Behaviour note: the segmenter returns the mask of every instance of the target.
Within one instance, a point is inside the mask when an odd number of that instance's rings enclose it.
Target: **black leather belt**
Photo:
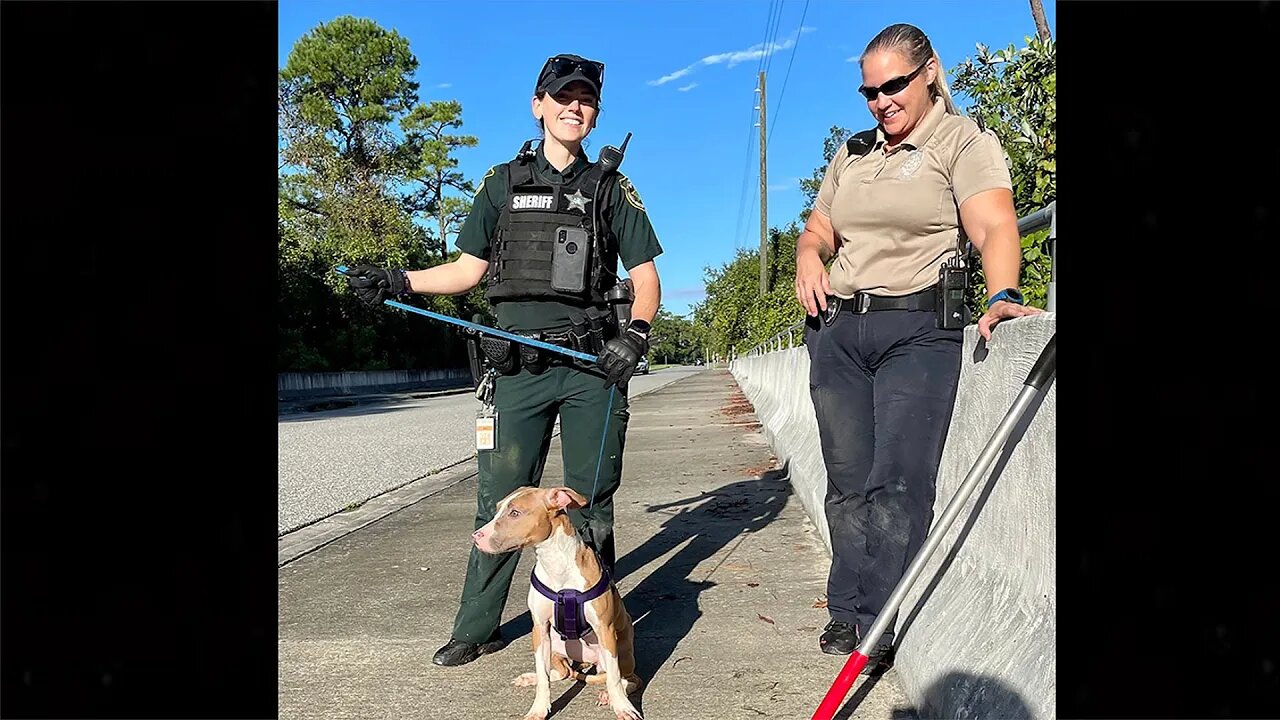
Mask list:
[[[835,297],[828,298],[828,314],[834,314],[831,310],[832,303],[837,306],[834,312],[848,312],[856,314],[863,314],[870,311],[888,310],[935,311],[935,287],[930,287],[909,295],[893,297],[872,295],[858,291],[852,298],[846,299]]]

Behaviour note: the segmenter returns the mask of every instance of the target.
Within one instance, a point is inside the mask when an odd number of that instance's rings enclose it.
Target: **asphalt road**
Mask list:
[[[278,533],[282,535],[382,494],[470,459],[475,453],[474,418],[481,405],[470,391],[426,395],[406,393],[335,409],[312,412],[289,412],[280,416],[278,426]],[[629,395],[634,398],[701,371],[706,368],[676,366],[632,378]]]

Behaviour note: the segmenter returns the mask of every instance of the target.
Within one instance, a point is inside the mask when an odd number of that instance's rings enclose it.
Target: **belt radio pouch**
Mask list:
[[[963,257],[958,255],[945,262],[939,270],[939,280],[935,293],[935,311],[937,328],[951,330],[962,329],[968,324],[970,313],[966,303],[968,283],[968,271]]]
[[[591,243],[588,231],[582,227],[560,226],[555,231],[551,272],[551,288],[557,291],[569,293],[583,293],[587,288],[587,277],[590,266],[590,253]]]
[[[479,341],[480,350],[491,367],[501,375],[513,375],[518,369],[518,358],[512,342],[506,339],[488,336],[482,336]]]

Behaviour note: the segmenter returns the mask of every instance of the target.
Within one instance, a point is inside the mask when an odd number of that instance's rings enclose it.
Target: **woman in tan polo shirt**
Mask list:
[[[828,479],[825,507],[834,552],[827,586],[830,620],[818,643],[829,654],[850,654],[871,625],[922,543],[931,521],[937,471],[959,377],[963,330],[939,328],[934,295],[942,265],[957,255],[966,239],[980,252],[991,300],[978,328],[986,339],[1000,320],[1041,311],[1023,306],[1017,289],[1021,257],[1010,175],[999,140],[959,113],[946,88],[945,72],[926,35],[914,26],[899,23],[883,29],[867,46],[861,58],[862,92],[877,126],[843,146],[831,161],[797,249],[796,295],[808,314],[806,340],[811,360],[810,384]],[[871,652],[866,672],[880,671],[892,662],[893,624]],[[824,265],[834,258],[829,276]]]

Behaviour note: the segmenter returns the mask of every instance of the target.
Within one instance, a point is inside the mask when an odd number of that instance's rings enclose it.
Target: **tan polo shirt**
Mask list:
[[[859,291],[885,296],[899,296],[922,290],[936,283],[940,266],[958,252],[959,206],[970,197],[982,191],[995,188],[1013,189],[1010,175],[999,140],[966,117],[946,114],[943,102],[938,100],[907,138],[886,153],[884,131],[877,126],[874,148],[861,158],[849,158],[847,146],[842,145],[828,167],[815,202],[815,209],[829,217],[834,231],[842,243],[830,271],[830,284],[835,295],[848,299]]]

